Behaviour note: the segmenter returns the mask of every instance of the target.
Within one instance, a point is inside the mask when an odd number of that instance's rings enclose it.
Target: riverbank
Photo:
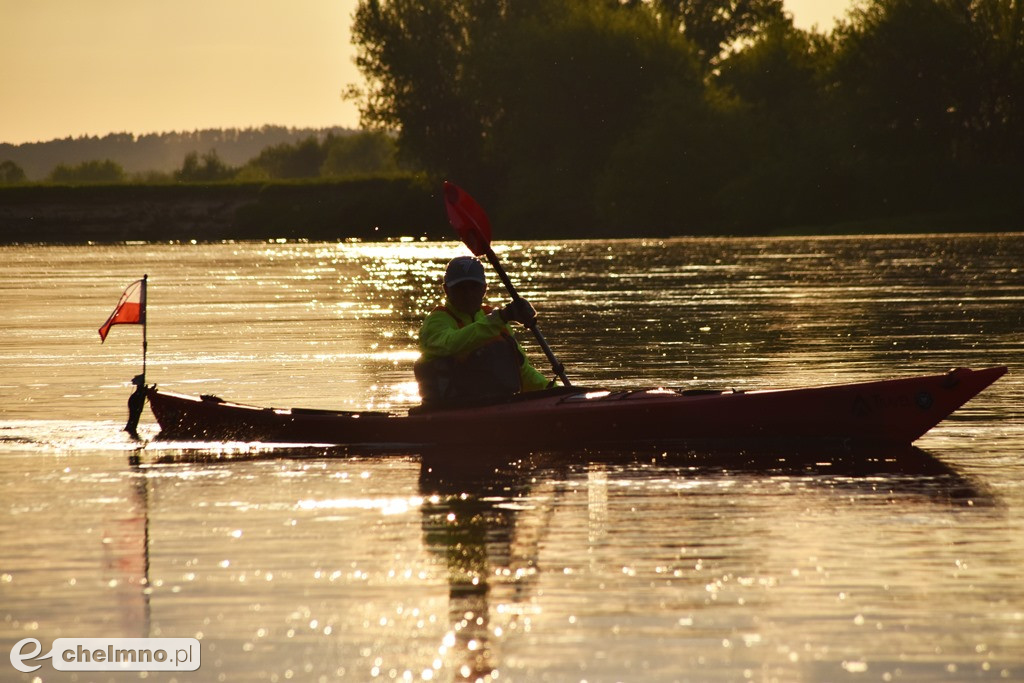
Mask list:
[[[209,241],[283,238],[334,241],[348,238],[375,239],[407,235],[439,237],[446,228],[440,195],[418,179],[410,177],[357,179],[345,181],[149,185],[89,185],[75,186],[31,185],[0,188],[0,243],[107,243],[131,241]]]
[[[88,243],[249,240],[280,239],[306,239],[326,242],[353,239],[375,240],[408,236],[440,239],[450,236],[439,191],[422,178],[393,177],[333,181],[144,185],[27,185],[0,188],[0,244],[37,243],[83,244]],[[953,212],[922,212],[816,225],[786,226],[762,232],[776,236],[943,232],[1024,231],[1024,207],[987,205]],[[594,237],[533,225],[503,227],[503,237],[513,239]],[[669,236],[645,234],[640,230],[616,230],[608,226],[594,226],[601,237]],[[731,230],[710,229],[703,234],[731,234]]]

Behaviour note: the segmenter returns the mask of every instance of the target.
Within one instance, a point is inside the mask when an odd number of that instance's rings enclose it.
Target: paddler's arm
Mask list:
[[[419,336],[420,350],[425,357],[432,358],[455,356],[472,351],[489,341],[506,329],[506,325],[501,319],[497,310],[487,315],[480,314],[460,328],[452,315],[442,309],[429,314],[424,320]]]
[[[515,340],[523,361],[520,372],[520,381],[523,392],[542,390],[552,386],[554,382],[549,382],[547,378],[532,365],[521,344]],[[530,324],[536,317],[536,312],[533,306],[524,299],[520,299],[503,308],[503,317],[507,320],[514,320],[524,325]]]
[[[522,387],[522,391],[527,392],[540,390],[548,388],[549,384],[549,380],[531,364],[529,360],[524,354],[524,362],[521,368],[520,375],[520,379]],[[520,352],[522,350],[520,345]]]

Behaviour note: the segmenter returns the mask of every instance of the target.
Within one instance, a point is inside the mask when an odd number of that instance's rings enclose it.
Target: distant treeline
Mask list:
[[[889,218],[909,214],[953,214],[999,226],[1024,228],[1024,4],[1019,0],[863,0],[828,33],[796,29],[778,0],[422,0],[360,0],[351,32],[368,87],[360,96],[364,123],[398,131],[399,153],[437,178],[453,178],[477,196],[496,220],[523,232],[553,235],[739,233]]]
[[[284,143],[268,147],[240,167],[232,167],[222,162],[214,150],[203,155],[191,153],[185,159],[181,168],[173,173],[173,180],[191,182],[239,181],[249,182],[322,178],[333,179],[373,176],[388,176],[406,173],[397,160],[397,151],[394,137],[376,130],[338,135],[332,133],[321,139],[311,136],[291,144]]]
[[[136,135],[121,133],[97,137],[80,137],[17,145],[0,144],[0,185],[37,181],[63,182],[157,182],[170,180],[226,179],[240,175],[242,180],[350,175],[361,173],[390,172],[396,168],[393,141],[381,133],[369,135],[343,128],[304,129],[265,126],[257,129],[230,129]]]

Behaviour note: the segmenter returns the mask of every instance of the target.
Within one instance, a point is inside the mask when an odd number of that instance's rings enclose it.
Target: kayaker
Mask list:
[[[495,398],[547,388],[549,381],[529,363],[522,348],[514,338],[509,323],[514,321],[526,325],[536,317],[535,309],[525,300],[520,299],[495,310],[483,303],[487,287],[483,264],[472,256],[460,256],[450,261],[446,269],[443,286],[446,301],[425,318],[419,333],[420,359],[414,367],[423,403],[454,402],[465,400]]]

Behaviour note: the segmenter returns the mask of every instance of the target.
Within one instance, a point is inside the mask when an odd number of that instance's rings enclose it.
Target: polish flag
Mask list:
[[[98,330],[101,338],[101,343],[104,342],[112,326],[118,324],[145,324],[146,298],[146,277],[134,282],[126,288],[113,312],[107,320]]]

